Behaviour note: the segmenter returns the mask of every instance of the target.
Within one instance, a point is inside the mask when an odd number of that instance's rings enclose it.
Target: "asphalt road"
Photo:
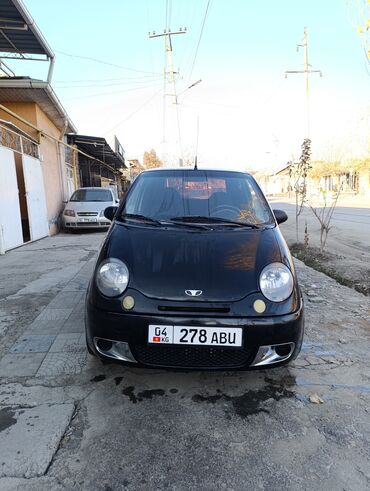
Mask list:
[[[103,238],[101,234],[61,235],[13,251],[0,258],[0,485],[1,491],[98,490],[244,490],[368,490],[370,486],[370,364],[368,355],[370,340],[370,299],[297,262],[297,268],[306,304],[306,335],[302,353],[290,367],[252,372],[183,372],[127,368],[116,364],[103,364],[85,352],[83,328],[83,297],[94,263],[94,254]]]
[[[359,208],[351,207],[337,206],[333,214],[331,225],[333,230],[330,230],[327,245],[329,250],[342,254],[354,254],[357,256],[361,256],[365,255],[370,261],[370,197],[368,207]],[[270,203],[273,208],[282,209],[287,213],[289,218],[287,222],[281,225],[281,229],[289,243],[296,242],[295,221],[295,205],[286,201],[275,199],[270,199]],[[307,222],[310,243],[319,247],[319,243],[320,224],[310,209],[305,207],[302,212],[299,218],[299,236],[301,241],[303,240],[305,224]]]

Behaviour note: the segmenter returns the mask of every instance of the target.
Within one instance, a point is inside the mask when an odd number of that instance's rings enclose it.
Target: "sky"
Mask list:
[[[364,0],[159,0],[66,0],[62,1],[24,0],[26,6],[56,55],[52,85],[80,134],[103,136],[111,141],[115,133],[126,151],[126,157],[142,159],[144,151],[154,148],[169,164],[175,164],[180,156],[187,160],[193,160],[197,147],[198,165],[253,170],[281,168],[290,160],[299,158],[302,141],[307,136],[305,86],[303,74],[290,74],[285,79],[285,70],[303,70],[303,51],[295,49],[303,40],[304,27],[308,27],[308,55],[312,70],[321,70],[322,77],[317,73],[310,75],[310,137],[312,141],[313,158],[333,159],[362,156],[369,150],[370,110],[369,88],[370,82],[370,66],[366,60],[357,27],[361,21],[359,6]],[[187,27],[186,34],[172,36],[173,60],[178,98],[178,121],[173,98],[164,95],[163,75],[165,55],[164,38],[149,38],[148,31],[159,33],[167,26],[173,31]],[[39,62],[17,62],[12,65],[17,74],[46,79],[47,65]],[[163,131],[164,107],[166,126]],[[194,87],[187,89],[190,85],[199,80]]]

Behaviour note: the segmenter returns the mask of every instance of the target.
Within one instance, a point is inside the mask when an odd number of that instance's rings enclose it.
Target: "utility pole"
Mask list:
[[[176,107],[176,114],[178,133],[178,138],[180,154],[180,158],[183,159],[182,151],[181,134],[178,105],[178,99],[176,89],[176,82],[175,75],[178,73],[174,71],[173,63],[173,59],[172,36],[188,33],[187,32],[186,28],[181,28],[177,31],[172,31],[168,27],[160,34],[158,34],[154,31],[148,34],[150,39],[155,38],[164,37],[165,43],[165,49],[166,57],[164,73],[164,99],[163,122],[163,142],[166,143],[166,98],[170,98]],[[167,86],[172,87],[168,92]]]
[[[308,60],[308,29],[306,26],[304,29],[304,35],[303,44],[297,44],[297,52],[302,46],[304,55],[304,70],[291,70],[285,72],[285,78],[287,78],[289,74],[299,74],[303,73],[305,77],[305,83],[306,105],[306,138],[308,139],[310,136],[310,116],[309,93],[309,75],[312,73],[319,73],[322,78],[322,74],[321,70],[312,70]]]

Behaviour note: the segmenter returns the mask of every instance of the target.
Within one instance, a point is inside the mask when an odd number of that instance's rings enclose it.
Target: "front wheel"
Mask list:
[[[88,339],[87,333],[85,330],[85,334],[86,346],[87,350],[90,355],[96,356],[94,352],[91,347],[90,343]]]

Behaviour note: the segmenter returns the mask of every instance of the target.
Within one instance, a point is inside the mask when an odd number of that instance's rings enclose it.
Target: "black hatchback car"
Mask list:
[[[103,359],[111,358],[134,366],[194,369],[248,369],[283,365],[294,359],[300,351],[304,331],[303,304],[291,256],[277,224],[288,219],[284,212],[271,209],[253,177],[249,174],[233,171],[163,168],[142,172],[135,181],[120,206],[107,208],[104,215],[113,222],[99,255],[86,297],[86,338],[89,352]]]

